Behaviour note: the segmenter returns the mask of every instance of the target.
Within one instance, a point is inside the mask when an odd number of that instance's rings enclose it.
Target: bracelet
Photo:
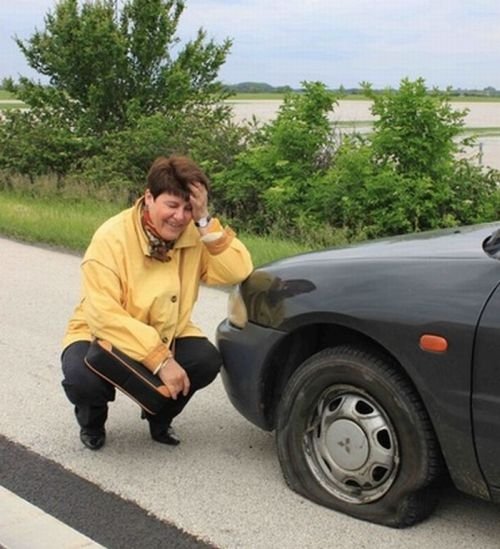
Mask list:
[[[170,356],[165,359],[165,360],[161,362],[157,368],[153,371],[153,375],[155,375],[159,374],[159,373],[163,367],[165,367],[170,359],[174,357]]]

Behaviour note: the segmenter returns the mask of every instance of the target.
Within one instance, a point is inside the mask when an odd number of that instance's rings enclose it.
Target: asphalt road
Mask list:
[[[61,376],[59,363],[60,341],[68,318],[78,297],[80,257],[0,238],[0,386],[2,390],[0,409],[0,434],[4,437],[0,449],[0,484],[26,498],[36,498],[36,505],[52,507],[43,503],[43,494],[53,503],[55,479],[69,474],[73,482],[57,491],[70,490],[61,501],[73,501],[76,493],[86,509],[95,506],[94,515],[112,497],[114,502],[129,502],[109,516],[105,538],[93,537],[110,548],[123,536],[124,525],[142,524],[137,516],[157,518],[165,527],[178,526],[177,542],[165,541],[157,547],[187,546],[207,543],[222,548],[299,548],[336,547],[361,549],[434,547],[459,549],[500,547],[500,507],[459,494],[451,488],[445,491],[436,513],[424,523],[406,530],[394,530],[362,522],[313,504],[290,491],[282,479],[276,455],[273,434],[261,431],[241,418],[228,401],[219,380],[197,395],[174,424],[183,441],[179,448],[169,448],[152,442],[136,405],[122,395],[111,405],[107,444],[100,452],[91,452],[81,446],[71,408],[60,387]],[[217,323],[225,316],[227,293],[203,287],[195,318],[211,339]],[[22,470],[38,471],[29,477],[30,489],[22,488]],[[73,515],[69,503],[65,509],[66,517]],[[141,547],[130,538],[129,547]],[[37,465],[25,465],[29,457]]]

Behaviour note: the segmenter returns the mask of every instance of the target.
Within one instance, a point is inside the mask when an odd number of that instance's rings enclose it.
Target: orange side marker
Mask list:
[[[448,348],[448,341],[443,337],[435,335],[429,334],[425,334],[420,337],[420,348],[425,351],[433,352],[442,353],[446,352]]]

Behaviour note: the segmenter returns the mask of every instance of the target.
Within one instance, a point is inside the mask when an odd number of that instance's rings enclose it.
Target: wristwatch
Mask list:
[[[206,228],[210,222],[211,220],[211,216],[207,216],[201,218],[197,221],[194,222],[195,226],[199,228]]]

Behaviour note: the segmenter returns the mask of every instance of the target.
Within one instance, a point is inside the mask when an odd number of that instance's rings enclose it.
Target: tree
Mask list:
[[[10,77],[5,77],[0,84],[0,89],[2,89],[8,91],[13,91],[14,87],[14,82],[12,78]]]
[[[287,93],[275,119],[257,129],[248,148],[237,156],[234,165],[230,166],[214,180],[214,189],[217,193],[217,208],[228,216],[234,226],[262,233],[273,231],[278,232],[283,226],[289,238],[292,227],[304,213],[304,204],[312,182],[328,161],[330,153],[332,126],[328,115],[337,103],[336,97],[322,82],[303,82],[304,91],[300,93],[291,92]]]
[[[394,162],[398,173],[408,175],[413,174],[430,177],[434,179],[439,178],[448,173],[455,161],[455,156],[461,145],[456,140],[464,126],[464,118],[467,112],[453,109],[450,103],[448,94],[436,91],[429,93],[422,77],[413,82],[403,78],[397,91],[389,90],[382,94],[375,94],[367,84],[362,85],[366,95],[373,100],[372,112],[375,116],[373,138],[371,139],[374,155],[382,161]]]
[[[16,39],[30,66],[48,79],[48,85],[22,77],[15,86],[15,95],[30,107],[22,111],[8,111],[0,128],[0,168],[29,176],[31,180],[38,175],[56,173],[60,186],[70,172],[78,181],[87,181],[90,169],[94,185],[109,181],[109,175],[129,188],[142,187],[144,172],[156,155],[182,151],[208,166],[216,166],[227,156],[240,149],[244,134],[232,124],[230,108],[221,101],[229,95],[217,78],[218,71],[225,61],[231,45],[228,39],[219,45],[208,39],[201,28],[193,40],[181,45],[175,32],[186,4],[181,0],[85,0],[59,0],[53,11],[46,14],[44,30],[37,31],[26,41]],[[137,149],[131,154],[130,147],[135,145]]]
[[[218,71],[224,62],[231,46],[231,40],[226,40],[220,45],[206,39],[206,32],[200,28],[195,39],[180,47],[176,57],[172,52],[179,42],[176,32],[185,4],[182,0],[126,0],[120,9],[114,0],[85,1],[81,6],[78,0],[60,0],[53,11],[46,16],[44,30],[35,32],[27,41],[16,39],[30,66],[50,79],[48,87],[25,78],[20,79],[17,95],[31,107],[50,111],[52,117],[58,117],[77,132],[98,135],[132,126],[138,117],[188,108],[194,105],[218,103],[227,94],[216,79]]]

